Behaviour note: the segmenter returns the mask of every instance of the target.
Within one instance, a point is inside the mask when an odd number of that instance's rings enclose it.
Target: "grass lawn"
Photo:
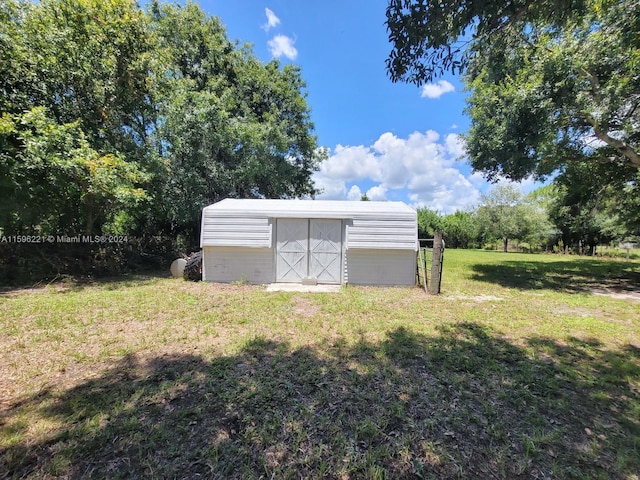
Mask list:
[[[422,289],[346,287],[336,294],[269,293],[259,286],[191,283],[169,278],[127,278],[88,284],[64,283],[36,289],[10,290],[0,294],[0,478],[337,478],[510,479],[515,478],[640,479],[640,263],[559,256],[447,250],[441,296],[427,296]]]

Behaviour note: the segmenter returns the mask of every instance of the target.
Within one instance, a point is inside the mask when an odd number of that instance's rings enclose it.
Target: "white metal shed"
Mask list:
[[[202,209],[201,246],[203,250],[203,280],[219,282],[243,281],[260,284],[277,282],[298,283],[306,281],[328,284],[395,285],[415,285],[417,241],[417,212],[401,202],[244,199],[225,199]]]

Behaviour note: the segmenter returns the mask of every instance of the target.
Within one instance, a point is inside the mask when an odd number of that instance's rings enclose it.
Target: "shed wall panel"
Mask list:
[[[405,249],[415,251],[417,250],[417,224],[416,219],[409,216],[403,219],[394,218],[386,220],[381,218],[359,219],[354,219],[347,228],[347,249]]]
[[[416,252],[411,250],[368,249],[355,249],[347,251],[347,273],[348,283],[358,285],[405,286],[415,285],[416,277]]]
[[[267,216],[262,217],[222,216],[217,212],[207,211],[206,208],[203,212],[201,239],[201,246],[231,246],[261,248],[270,248],[272,245],[272,226],[271,222]]]
[[[270,248],[230,247],[203,247],[203,280],[208,281],[227,283],[235,281],[246,281],[253,284],[262,284],[274,282],[274,274],[273,261],[274,251]]]

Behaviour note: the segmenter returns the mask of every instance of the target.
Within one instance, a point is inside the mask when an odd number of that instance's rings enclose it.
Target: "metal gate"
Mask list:
[[[433,239],[419,239],[421,246],[418,252],[417,279],[419,285],[423,286],[426,292],[433,294],[439,294],[441,290],[441,286],[444,254],[444,241],[440,232],[437,231]],[[432,248],[428,247],[432,244]]]
[[[312,219],[277,219],[276,234],[276,282],[288,282],[297,283],[308,277],[316,279],[318,283],[331,283],[340,284],[342,271],[342,220]]]

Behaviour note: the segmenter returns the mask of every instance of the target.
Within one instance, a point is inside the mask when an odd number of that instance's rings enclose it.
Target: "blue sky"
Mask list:
[[[463,156],[465,151],[458,135],[469,127],[469,120],[463,113],[465,95],[459,78],[448,76],[422,88],[390,81],[385,71],[385,60],[391,48],[384,23],[387,0],[312,1],[292,0],[203,0],[198,3],[206,13],[220,17],[231,40],[252,44],[255,54],[265,62],[277,57],[281,62],[299,64],[307,86],[308,100],[320,145],[329,149],[330,156],[313,179],[323,192],[318,199],[359,199],[365,192],[371,200],[402,200],[415,207],[424,206],[446,213],[469,209],[478,204],[481,194],[490,188],[480,174],[474,174]]]

